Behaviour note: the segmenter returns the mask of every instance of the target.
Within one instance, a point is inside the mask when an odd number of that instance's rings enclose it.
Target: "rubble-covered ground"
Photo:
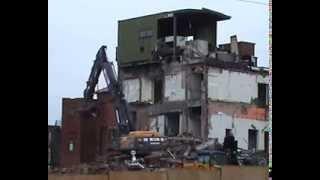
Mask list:
[[[114,152],[102,157],[97,157],[96,161],[91,163],[75,166],[68,168],[49,168],[47,173],[62,174],[106,174],[110,171],[137,170],[150,171],[161,171],[170,168],[183,168],[187,164],[194,164],[194,166],[201,164],[211,164],[208,166],[228,164],[226,156],[221,156],[220,161],[213,162],[205,157],[204,158],[200,158],[202,152],[215,153],[222,155],[226,155],[223,151],[222,144],[219,144],[216,139],[212,139],[202,143],[202,141],[189,135],[184,135],[182,136],[167,138],[166,143],[158,150],[152,151],[148,153],[141,153],[133,151],[129,152]],[[260,152],[254,152],[247,150],[242,150],[237,153],[238,165],[256,165],[265,166],[266,164],[265,154]]]

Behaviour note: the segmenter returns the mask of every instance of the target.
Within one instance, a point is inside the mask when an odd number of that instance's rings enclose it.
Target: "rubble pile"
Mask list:
[[[107,155],[103,156],[98,156],[95,162],[67,168],[55,169],[49,171],[49,173],[68,174],[106,174],[110,171],[138,170],[151,171],[161,171],[162,169],[175,168],[183,168],[185,164],[199,162],[199,158],[201,154],[205,154],[211,152],[222,155],[226,155],[223,151],[222,144],[218,143],[218,139],[211,139],[207,141],[203,141],[200,139],[193,137],[189,134],[184,134],[176,137],[168,137],[162,148],[159,150],[152,151],[148,153],[139,153],[134,150],[127,152],[111,152]],[[266,161],[262,154],[258,152],[255,153],[250,151],[241,149],[238,154],[239,165],[265,165]],[[224,160],[215,164],[216,165],[222,165],[221,162],[228,163]],[[202,158],[201,163],[205,163]],[[223,156],[224,159],[228,158]]]

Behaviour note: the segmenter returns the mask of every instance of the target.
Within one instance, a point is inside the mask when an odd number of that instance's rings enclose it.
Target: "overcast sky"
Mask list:
[[[91,67],[97,51],[101,45],[108,45],[108,60],[115,60],[115,49],[117,45],[117,21],[119,20],[151,14],[166,11],[189,8],[199,9],[203,7],[224,13],[225,14],[231,16],[230,20],[223,21],[218,23],[218,44],[225,43],[230,41],[230,36],[236,34],[239,41],[248,41],[256,43],[256,54],[259,66],[269,66],[268,47],[268,6],[259,4],[255,4],[234,0],[146,0],[134,0],[136,1],[124,0],[111,1],[103,0],[49,0],[48,3],[48,124],[52,124],[57,120],[61,120],[61,111],[62,97],[82,97],[90,71]],[[255,0],[257,1],[267,3],[267,0]]]

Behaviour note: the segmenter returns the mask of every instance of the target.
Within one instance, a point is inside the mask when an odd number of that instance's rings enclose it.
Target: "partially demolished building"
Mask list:
[[[232,17],[207,9],[185,9],[175,11],[156,14],[119,21],[118,26],[118,37],[117,58],[119,78],[122,82],[125,96],[130,105],[131,118],[135,123],[136,129],[145,130],[155,130],[166,136],[174,136],[184,133],[191,133],[195,136],[204,139],[217,138],[221,144],[226,134],[232,130],[240,148],[249,149],[267,150],[268,144],[267,120],[268,110],[268,69],[257,67],[257,58],[254,53],[254,43],[246,42],[238,42],[236,36],[232,36],[230,43],[217,46],[217,22],[229,19]]]
[[[204,140],[216,138],[221,144],[226,134],[232,130],[240,148],[251,149],[267,150],[268,140],[267,124],[268,106],[268,70],[257,67],[257,58],[254,53],[254,43],[246,42],[238,42],[236,36],[232,36],[230,43],[217,45],[217,22],[229,19],[232,17],[207,9],[186,9],[161,13],[118,21],[118,44],[116,58],[118,66],[118,78],[122,85],[122,89],[129,106],[130,118],[134,125],[136,130],[153,130],[158,132],[163,136],[175,136],[187,133]],[[104,156],[112,143],[113,131],[117,125],[118,117],[114,110],[114,100],[111,93],[102,89],[97,92],[97,99],[73,98],[62,98],[62,119],[60,161],[61,167],[69,167],[79,164],[93,162],[100,156]]]

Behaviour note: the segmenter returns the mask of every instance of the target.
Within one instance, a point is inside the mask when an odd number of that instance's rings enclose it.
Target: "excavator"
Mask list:
[[[115,146],[112,146],[113,150],[117,150],[123,152],[127,152],[136,151],[133,153],[138,153],[148,151],[161,148],[162,143],[165,141],[164,137],[160,137],[160,135],[158,132],[150,131],[136,131],[129,115],[128,110],[128,105],[123,93],[121,84],[118,79],[115,72],[114,68],[113,63],[109,61],[106,52],[107,46],[101,46],[96,55],[96,58],[92,67],[86,87],[83,94],[84,98],[88,100],[92,100],[94,96],[95,90],[98,83],[101,72],[103,73],[104,78],[107,85],[106,90],[110,93],[114,100],[113,106],[114,112],[116,119],[116,127],[114,130],[116,136],[113,137],[112,142]]]

